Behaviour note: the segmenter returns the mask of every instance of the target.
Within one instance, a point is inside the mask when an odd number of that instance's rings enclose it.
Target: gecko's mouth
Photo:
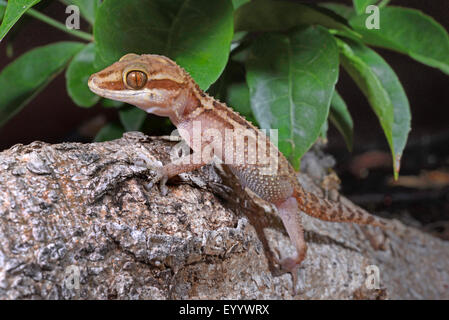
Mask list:
[[[91,91],[101,96],[103,96],[103,94],[108,90],[102,89],[100,88],[97,83],[97,76],[94,74],[90,76],[88,80],[88,86]]]
[[[100,82],[99,84],[98,78],[96,74],[92,74],[94,75],[91,75],[88,81],[88,86],[91,91],[98,95],[102,97],[109,98],[117,100],[120,98],[123,98],[123,92],[122,92],[115,90],[100,87]]]

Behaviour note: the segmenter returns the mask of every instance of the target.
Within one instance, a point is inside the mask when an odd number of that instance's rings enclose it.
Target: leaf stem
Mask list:
[[[387,5],[390,1],[391,0],[383,0],[377,5],[381,8]]]
[[[60,30],[79,38],[90,42],[93,41],[93,35],[82,31],[67,28],[66,25],[65,25],[54,19],[45,15],[34,9],[30,8],[25,13],[31,16]],[[0,0],[0,6],[7,6],[7,2],[3,0]]]

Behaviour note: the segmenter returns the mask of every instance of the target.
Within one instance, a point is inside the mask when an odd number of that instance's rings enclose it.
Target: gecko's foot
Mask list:
[[[153,162],[144,152],[140,152],[137,159],[134,160],[134,164],[141,167],[147,168],[154,172],[155,174],[148,184],[145,185],[145,188],[148,192],[155,185],[159,183],[160,192],[163,196],[167,195],[168,191],[166,184],[168,177],[164,169],[163,164],[159,161]]]
[[[296,288],[298,281],[298,273],[300,265],[301,262],[298,262],[298,259],[289,257],[279,261],[279,260],[275,259],[281,270],[284,272],[290,273],[292,276],[293,287],[292,288],[292,294],[294,297],[297,293]]]
[[[155,175],[145,187],[148,192],[155,185],[159,183],[159,188],[162,195],[164,196],[168,194],[168,188],[166,185],[166,183],[168,179],[168,177],[163,168],[164,167],[157,167],[151,166],[150,168],[156,173]]]

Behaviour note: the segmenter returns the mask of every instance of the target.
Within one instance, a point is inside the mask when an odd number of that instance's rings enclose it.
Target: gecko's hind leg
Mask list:
[[[299,266],[306,256],[307,246],[304,237],[304,232],[302,224],[297,201],[294,197],[290,197],[278,205],[276,205],[277,209],[289,236],[296,249],[297,253],[295,257],[289,257],[282,259],[279,263],[282,269],[290,273],[293,278],[293,293],[296,293],[296,285],[297,283]]]

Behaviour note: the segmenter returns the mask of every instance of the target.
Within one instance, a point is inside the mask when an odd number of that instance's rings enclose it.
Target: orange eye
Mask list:
[[[147,81],[147,76],[144,72],[135,70],[127,73],[126,78],[126,85],[133,89],[140,89],[144,87]]]

